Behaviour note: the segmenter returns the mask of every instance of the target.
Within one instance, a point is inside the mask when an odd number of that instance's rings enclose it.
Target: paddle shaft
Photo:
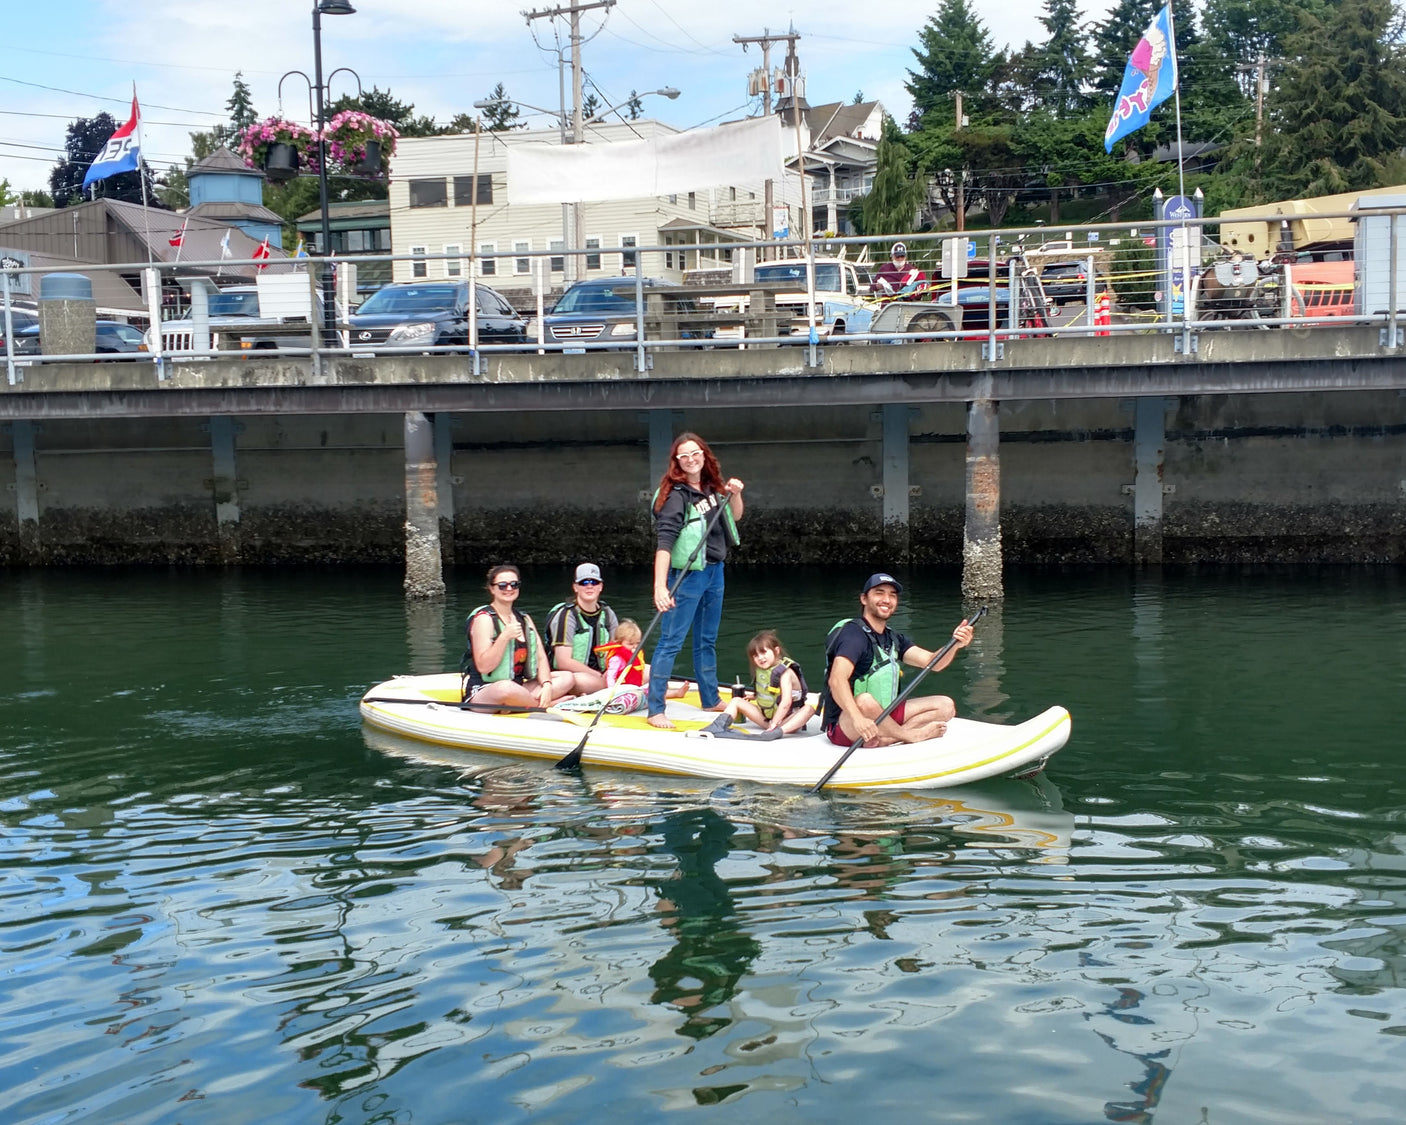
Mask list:
[[[889,717],[893,711],[903,704],[926,675],[953,649],[957,642],[955,636],[935,654],[920,671],[909,686],[881,712],[875,721],[876,727]],[[818,793],[833,777],[850,757],[865,741],[862,736],[853,741],[851,745],[811,789],[810,793]],[[983,605],[964,623],[974,625],[988,609]]]
[[[518,706],[502,703],[475,703],[471,701],[452,703],[429,699],[402,699],[386,697],[364,697],[360,702],[414,705],[435,705],[460,709],[518,713],[523,712],[546,712],[548,708],[528,706]]]
[[[689,572],[700,551],[704,549],[713,529],[724,511],[730,505],[731,493],[727,493],[726,497],[709,518],[699,542],[694,548],[668,593],[671,602],[685,578]],[[588,740],[597,723],[614,697],[617,685],[611,685],[610,693],[605,702],[597,712],[578,745],[569,753],[555,763],[555,768],[563,770],[574,770],[578,768]],[[646,641],[667,610],[657,612],[626,661],[625,667],[629,668],[643,648]]]

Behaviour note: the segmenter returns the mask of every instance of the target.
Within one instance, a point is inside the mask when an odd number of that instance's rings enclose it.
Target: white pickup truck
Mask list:
[[[296,330],[301,325],[309,325],[314,304],[312,289],[306,274],[300,272],[258,277],[255,284],[234,285],[211,294],[207,297],[211,349],[219,350],[309,349],[312,343],[311,327],[306,333]],[[182,318],[161,322],[161,354],[170,355],[194,351],[194,322],[188,314]],[[147,347],[153,350],[153,329],[147,329]],[[267,336],[258,335],[257,330],[266,326],[271,330]]]
[[[827,338],[866,332],[880,304],[869,297],[871,281],[867,269],[849,260],[830,257],[813,258],[817,336]],[[783,321],[781,332],[804,338],[807,334],[809,319],[807,314],[809,300],[806,258],[792,258],[779,261],[759,263],[754,267],[755,282],[786,284],[788,288],[777,294],[775,299],[778,312],[790,315],[790,323]],[[747,297],[710,299],[714,307],[746,310]]]

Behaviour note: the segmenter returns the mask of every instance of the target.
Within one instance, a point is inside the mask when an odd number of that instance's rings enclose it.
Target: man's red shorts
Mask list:
[[[837,721],[826,733],[832,743],[839,746],[848,748],[852,744],[853,740],[845,735]],[[888,716],[900,725],[904,723],[906,712],[906,701],[897,706]]]

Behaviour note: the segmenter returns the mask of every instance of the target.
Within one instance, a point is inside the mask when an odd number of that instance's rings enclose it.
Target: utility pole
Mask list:
[[[763,116],[769,116],[773,113],[772,98],[772,78],[770,64],[770,49],[773,43],[787,42],[792,52],[799,35],[793,30],[786,34],[771,35],[769,28],[765,28],[761,36],[733,36],[733,41],[742,45],[745,52],[749,44],[760,45],[763,55],[764,98]],[[762,225],[763,240],[769,240],[773,232],[774,194],[774,181],[768,178],[764,184],[764,217]],[[769,251],[764,251],[765,257],[770,257]]]
[[[547,9],[525,11],[521,13],[530,25],[534,20],[544,18],[552,19],[564,15],[569,16],[573,98],[571,144],[583,143],[584,124],[583,117],[583,70],[581,54],[582,39],[580,25],[580,13],[594,9],[610,9],[618,0],[570,0],[569,4]],[[569,251],[582,249],[582,232],[581,207],[580,202],[572,204],[571,245],[563,248],[565,253],[564,263],[572,263],[564,280],[569,281],[581,273],[577,256]],[[565,107],[562,106],[562,120],[565,121]]]

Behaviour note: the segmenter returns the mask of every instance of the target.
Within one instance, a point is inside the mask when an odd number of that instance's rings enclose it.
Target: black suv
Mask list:
[[[468,345],[469,336],[468,305],[470,288],[467,282],[441,281],[421,281],[386,285],[366,299],[350,318],[350,344],[352,348],[419,348]],[[487,286],[476,284],[478,341],[485,344],[525,342],[525,321],[501,295]]]
[[[637,327],[636,280],[631,276],[591,279],[575,283],[563,293],[541,326],[541,342],[551,344],[613,343],[625,347],[634,347]],[[698,315],[702,312],[691,297],[671,292],[665,299],[669,313],[681,316]],[[682,339],[711,338],[712,331],[682,330]],[[671,284],[660,279],[643,278],[642,287],[646,294],[650,289]]]

